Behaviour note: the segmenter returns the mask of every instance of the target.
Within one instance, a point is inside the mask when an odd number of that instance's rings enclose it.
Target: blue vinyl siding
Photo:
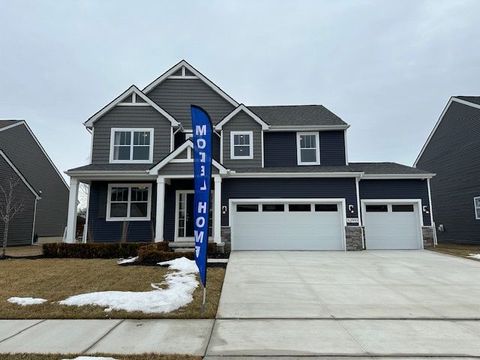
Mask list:
[[[428,189],[427,180],[407,179],[400,179],[396,180],[361,180],[359,184],[360,194],[360,200],[369,199],[422,199],[422,206],[427,206],[429,209]],[[431,225],[430,214],[423,213],[423,221],[425,226]]]
[[[229,199],[238,198],[339,198],[346,198],[346,206],[353,205],[354,210],[353,213],[347,212],[347,217],[352,218],[358,217],[357,210],[357,204],[355,178],[259,178],[255,179],[224,179],[222,183],[222,206],[229,206]],[[228,214],[222,214],[222,226],[228,226],[229,221]]]
[[[265,167],[278,167],[297,166],[297,147],[296,132],[264,132]],[[345,165],[345,146],[344,131],[324,131],[319,132],[320,154],[320,165],[331,166],[340,166]]]
[[[474,202],[473,198],[480,195],[480,109],[455,102],[452,102],[418,162],[417,167],[437,174],[431,180],[432,203],[434,210],[434,218],[436,225],[443,225],[444,231],[437,231],[438,243],[450,242],[461,244],[480,244],[480,221],[475,218]]]
[[[124,222],[120,221],[106,221],[106,210],[107,202],[108,182],[92,182],[90,190],[89,213],[88,242],[119,242],[122,238],[122,233],[124,226]],[[128,223],[126,242],[148,242],[153,241],[154,237],[155,212],[156,194],[156,184],[152,184],[152,208],[151,221],[132,221]]]

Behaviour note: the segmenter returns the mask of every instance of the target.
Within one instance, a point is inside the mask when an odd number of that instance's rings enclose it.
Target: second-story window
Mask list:
[[[110,162],[125,163],[123,162],[151,163],[153,160],[153,129],[141,129],[119,128],[112,128],[111,135]]]
[[[320,165],[319,137],[319,132],[298,132],[297,135],[297,159],[298,165]]]
[[[253,131],[233,131],[230,133],[231,141],[231,159],[253,159]]]

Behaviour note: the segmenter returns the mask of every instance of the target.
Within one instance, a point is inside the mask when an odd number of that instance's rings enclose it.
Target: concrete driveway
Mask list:
[[[249,359],[284,356],[295,358],[299,356],[322,357],[336,356],[381,357],[462,357],[471,356],[480,357],[480,262],[423,251],[368,251],[361,252],[235,252],[231,255],[222,292],[219,309],[206,354],[209,360],[236,358],[247,355]]]
[[[231,255],[223,288],[217,318],[305,318],[326,319],[330,318],[353,319],[428,318],[480,319],[480,262],[424,251],[365,251],[361,252],[235,252]]]

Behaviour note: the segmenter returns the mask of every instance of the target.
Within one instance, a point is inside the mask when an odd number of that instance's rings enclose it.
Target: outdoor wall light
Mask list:
[[[227,214],[228,209],[227,206],[222,206],[221,210],[222,208],[222,214]]]
[[[429,214],[429,211],[428,206],[423,206],[422,209],[425,214]]]
[[[348,209],[350,213],[354,213],[355,212],[355,208],[354,205],[348,205]]]

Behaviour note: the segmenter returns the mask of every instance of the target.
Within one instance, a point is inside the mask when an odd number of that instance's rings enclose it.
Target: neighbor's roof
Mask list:
[[[0,120],[0,128],[2,128],[18,123],[22,122],[24,120]]]
[[[273,106],[249,106],[247,107],[271,126],[309,126],[313,125],[328,126],[345,126],[349,125],[346,123],[339,117],[322,105],[277,105]]]
[[[456,98],[470,102],[475,104],[480,105],[480,96],[455,96]]]

